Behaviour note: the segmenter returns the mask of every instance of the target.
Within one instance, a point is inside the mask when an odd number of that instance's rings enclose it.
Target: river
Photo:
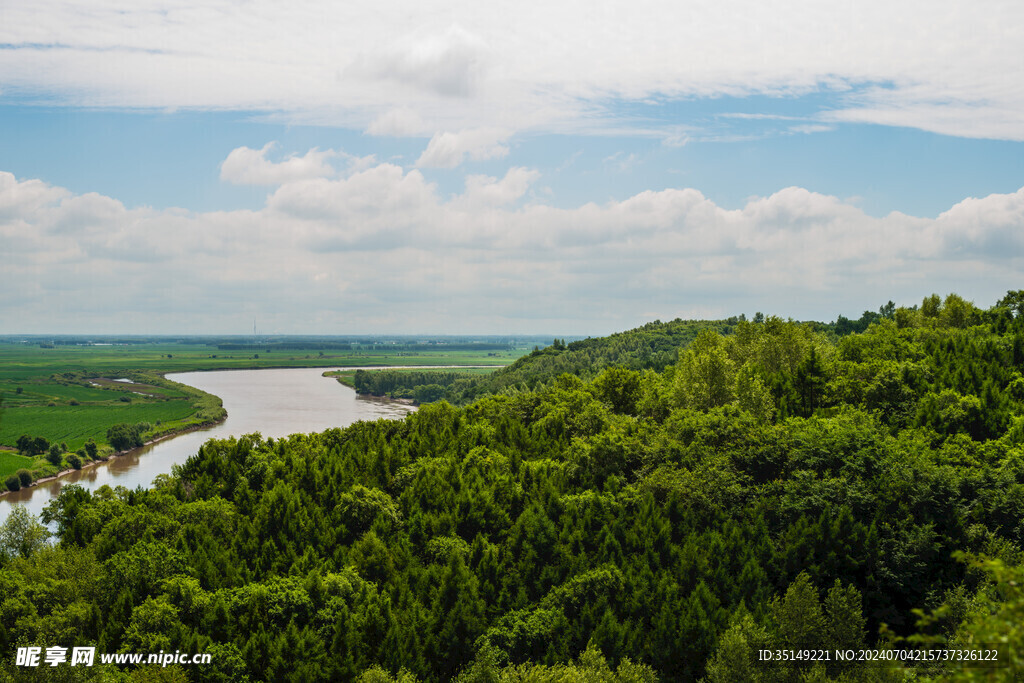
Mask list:
[[[149,487],[157,475],[170,472],[173,465],[184,463],[206,440],[259,432],[265,437],[280,437],[295,433],[306,433],[347,426],[357,421],[384,418],[401,418],[415,408],[408,405],[384,399],[357,396],[354,390],[341,384],[334,377],[323,377],[321,373],[335,368],[235,370],[168,374],[168,379],[195,387],[221,398],[229,416],[225,421],[211,427],[179,435],[135,450],[130,453],[36,486],[9,493],[0,500],[0,521],[5,520],[13,503],[23,504],[35,515],[67,485],[75,484],[92,491],[102,486]]]

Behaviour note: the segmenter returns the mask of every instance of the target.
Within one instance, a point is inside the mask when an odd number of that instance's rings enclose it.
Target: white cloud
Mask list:
[[[1002,261],[1021,253],[1021,248],[1024,243],[1024,188],[1015,193],[992,195],[982,198],[967,198],[942,214],[935,221],[934,232],[947,245],[947,249],[989,260]]]
[[[789,127],[789,131],[793,133],[804,134],[810,134],[833,131],[837,126],[826,124],[801,124]]]
[[[456,24],[441,32],[415,36],[394,44],[387,49],[357,56],[349,70],[353,75],[371,80],[391,81],[445,97],[466,97],[475,93],[479,87],[485,67],[487,47],[482,39]]]
[[[627,154],[623,152],[617,152],[603,160],[605,164],[613,168],[619,172],[624,173],[630,170],[640,162],[639,156],[635,153],[631,153]],[[666,144],[679,144],[666,141]]]
[[[238,185],[280,185],[288,182],[312,178],[329,177],[335,175],[335,169],[327,160],[339,156],[337,152],[330,150],[321,151],[315,148],[310,150],[301,158],[293,155],[280,162],[273,162],[266,158],[267,153],[275,147],[276,142],[268,142],[260,151],[243,146],[232,150],[221,165],[220,179]]]
[[[0,221],[17,219],[25,215],[31,215],[46,206],[69,195],[65,189],[52,187],[40,180],[33,179],[19,182],[13,174],[0,171]]]
[[[123,222],[126,210],[121,202],[97,193],[88,193],[83,195],[64,197],[60,203],[58,211],[54,212],[53,219],[48,227],[50,231],[57,234],[66,233],[79,233],[85,231],[104,231]]]
[[[402,168],[391,164],[380,164],[339,180],[316,179],[290,183],[278,188],[267,200],[267,215],[293,236],[303,237],[305,246],[316,251],[329,252],[356,248],[377,249],[390,249],[416,239],[422,223],[435,224],[433,216],[438,206],[435,189],[418,171],[403,172]]]
[[[821,114],[825,120],[841,122],[870,123],[898,127],[915,128],[941,134],[959,137],[1024,141],[1024,125],[1018,104],[1007,102],[994,106],[984,103],[951,104],[947,103],[921,103],[897,94],[889,98],[890,102],[882,107],[871,102]]]
[[[393,136],[398,137],[422,135],[427,129],[426,124],[417,112],[408,108],[395,108],[384,112],[375,118],[367,127],[365,132],[370,135],[379,136]]]
[[[202,7],[162,0],[126,4],[120,0],[39,0],[6,6],[0,29],[0,87],[7,96],[87,106],[228,109],[272,112],[389,134],[495,128],[574,132],[608,125],[633,126],[624,120],[607,120],[609,101],[753,94],[798,94],[825,88],[845,98],[828,119],[918,127],[946,134],[1024,140],[1024,5],[993,0],[867,0],[842,4],[787,0],[769,3],[749,0],[673,4],[648,0],[602,6],[601,12],[581,0],[556,3],[525,0],[511,10],[452,0],[443,4],[382,0],[371,8],[355,3],[312,2],[299,7],[263,0],[218,3]],[[395,111],[414,111],[425,126],[412,125]]]
[[[447,199],[417,170],[381,163],[340,178],[310,178],[282,183],[261,210],[199,213],[126,208],[115,199],[94,194],[77,195],[36,181],[0,174],[0,243],[5,244],[5,277],[10,285],[0,292],[0,324],[9,331],[226,331],[249,328],[253,305],[286,331],[526,332],[597,333],[632,327],[652,317],[671,318],[701,306],[702,315],[726,315],[757,310],[802,318],[833,319],[837,313],[853,315],[888,299],[912,304],[928,293],[957,291],[984,306],[1018,285],[1024,255],[1024,191],[964,200],[933,220],[897,213],[875,218],[846,201],[794,187],[729,210],[690,188],[642,192],[621,201],[557,209],[534,198],[521,205],[539,174],[531,169],[511,168],[504,177],[466,176],[464,193]]]
[[[509,135],[509,131],[500,129],[484,128],[462,131],[455,133],[449,132],[439,133],[433,136],[426,149],[416,162],[419,167],[453,168],[463,163],[466,158],[478,161],[505,157],[510,150],[504,143]]]
[[[537,171],[520,167],[513,167],[508,171],[503,179],[499,180],[493,177],[482,175],[470,175],[465,178],[465,193],[460,197],[461,205],[468,207],[505,206],[523,197],[530,186],[540,175]]]

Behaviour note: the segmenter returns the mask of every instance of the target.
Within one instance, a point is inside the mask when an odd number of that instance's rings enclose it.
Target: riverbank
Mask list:
[[[169,373],[165,379],[208,394],[217,405],[217,419],[206,419],[147,439],[147,446],[104,456],[78,471],[64,466],[59,472],[52,466],[30,486],[0,497],[0,524],[14,505],[24,505],[33,515],[39,515],[48,503],[67,485],[76,485],[92,492],[102,487],[149,488],[156,477],[169,474],[176,465],[184,465],[208,440],[230,438],[258,432],[263,438],[285,438],[292,434],[310,434],[333,428],[342,428],[357,421],[375,421],[379,419],[400,419],[416,408],[407,403],[368,397],[358,397],[351,389],[321,376],[325,368],[237,370],[214,372]],[[221,409],[227,411],[227,418],[223,420]]]
[[[81,468],[69,468],[61,470],[55,474],[45,476],[35,480],[15,491],[3,490],[0,494],[0,499],[19,491],[36,487],[59,479],[109,462],[116,459],[136,454],[145,449],[163,441],[192,432],[209,428],[226,421],[227,415],[226,410],[221,418],[201,423],[196,423],[180,428],[162,433],[155,438],[146,441],[140,446],[125,450],[114,452],[83,464]]]
[[[453,338],[438,338],[432,343],[414,343],[401,339],[284,338],[273,340],[194,338],[173,340],[165,338],[79,338],[59,340],[0,336],[0,396],[3,400],[3,418],[0,422],[0,444],[12,448],[23,434],[65,445],[68,452],[75,452],[91,439],[102,445],[110,425],[148,423],[158,428],[185,420],[199,412],[186,404],[196,402],[186,391],[161,385],[159,378],[174,373],[313,367],[323,368],[506,365],[528,352],[525,339],[514,346],[492,342],[482,345],[456,344]],[[24,468],[43,478],[56,470],[41,458],[34,462],[0,457],[0,489],[5,478]],[[208,408],[200,421],[215,417]]]
[[[155,372],[125,371],[117,373],[153,383],[166,389],[175,389],[189,396],[194,402],[195,412],[186,417],[184,421],[194,419],[204,413],[213,414],[211,418],[178,426],[164,425],[156,427],[157,434],[139,446],[126,450],[113,452],[84,462],[81,468],[66,467],[53,473],[48,473],[23,485],[16,491],[0,490],[0,499],[25,491],[110,462],[117,459],[136,454],[156,444],[185,434],[212,427],[225,422],[228,416],[221,397],[193,386],[176,381],[167,377],[170,372]],[[203,374],[215,372],[244,372],[291,369],[296,370],[309,368],[231,368],[227,370],[195,370]],[[373,398],[413,408],[416,404],[412,399],[380,397]],[[339,372],[352,372],[356,370],[335,369],[321,373],[326,377]],[[449,365],[445,366],[419,366],[415,369],[448,368],[467,367]],[[5,452],[18,453],[17,448],[1,447]],[[65,375],[64,382],[73,378]],[[471,366],[475,368],[485,368],[489,366]]]
[[[340,383],[355,390],[358,395],[386,398],[415,405],[438,400],[444,397],[444,389],[456,381],[490,373],[508,366],[482,365],[423,365],[380,368],[345,368],[323,372],[324,377],[333,377]],[[396,379],[379,381],[390,372]]]

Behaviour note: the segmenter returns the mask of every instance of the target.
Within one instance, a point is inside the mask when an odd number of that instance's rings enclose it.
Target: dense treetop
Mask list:
[[[905,672],[875,665],[797,662],[769,666],[756,660],[758,649],[894,647],[1002,642],[1024,654],[1021,548],[1024,533],[1024,292],[1016,292],[984,311],[954,295],[910,308],[887,306],[860,332],[769,317],[720,323],[657,323],[605,339],[554,345],[471,387],[472,404],[429,403],[402,421],[381,421],[276,440],[253,435],[207,443],[194,458],[146,491],[66,489],[44,515],[57,526],[56,545],[24,514],[0,529],[0,633],[6,653],[19,645],[94,644],[103,652],[210,651],[213,665],[166,670],[180,680],[323,681],[735,681],[981,679],[991,672],[954,665],[916,666]],[[145,680],[153,672],[77,669],[78,678]],[[34,672],[14,667],[12,655],[0,669],[28,681]]]

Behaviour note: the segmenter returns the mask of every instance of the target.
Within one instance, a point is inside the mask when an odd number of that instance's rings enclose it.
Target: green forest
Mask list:
[[[487,376],[408,376],[444,395],[399,422],[385,420],[277,440],[251,435],[207,442],[193,458],[146,490],[65,488],[42,515],[56,536],[25,513],[13,513],[0,531],[0,680],[483,682],[500,681],[877,681],[1016,680],[1024,660],[1024,289],[983,309],[954,294],[831,323],[802,323],[759,314],[750,320],[656,322],[608,337],[555,343]],[[98,652],[207,652],[211,664],[167,667],[17,667],[13,654],[18,647],[95,645]],[[837,661],[835,650],[880,652],[999,652],[996,663]],[[832,652],[829,662],[802,656],[782,662],[761,662],[763,651]]]

